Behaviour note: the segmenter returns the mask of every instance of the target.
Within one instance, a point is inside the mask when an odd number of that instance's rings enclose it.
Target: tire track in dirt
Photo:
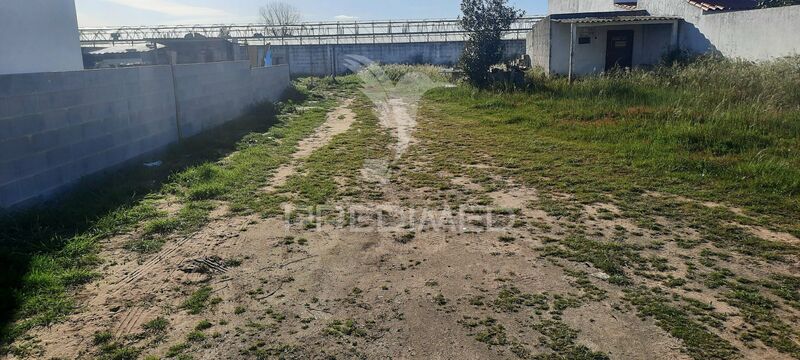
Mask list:
[[[348,131],[356,119],[356,115],[351,108],[354,99],[347,99],[338,107],[328,114],[325,123],[321,125],[315,133],[309,137],[299,142],[297,150],[292,156],[292,161],[279,167],[274,174],[271,184],[262,190],[266,192],[272,192],[284,185],[290,177],[296,174],[299,163],[310,156],[313,152],[325,146],[336,136]]]
[[[297,150],[292,156],[292,162],[282,166],[277,170],[270,185],[264,191],[271,192],[285,184],[290,177],[295,174],[299,162],[308,157],[315,151],[327,145],[334,137],[348,131],[355,121],[356,116],[350,107],[354,99],[347,99],[338,107],[329,113],[326,120],[313,135],[299,142]],[[112,286],[111,294],[116,295],[130,285],[135,283],[148,274],[161,263],[175,256],[193,237],[189,236],[170,244],[158,254],[131,273],[121,279]]]
[[[153,319],[160,311],[147,304],[161,304],[172,309],[177,309],[188,292],[176,290],[177,283],[190,289],[199,284],[218,284],[222,282],[211,282],[212,274],[225,274],[230,270],[224,263],[212,261],[209,257],[224,254],[232,258],[238,255],[230,250],[241,248],[239,234],[257,220],[252,216],[230,218],[212,216],[202,230],[176,238],[167,243],[160,252],[147,258],[139,258],[121,250],[117,243],[126,241],[126,236],[113,239],[102,257],[116,260],[106,268],[103,280],[88,287],[78,295],[86,306],[84,311],[71,315],[68,321],[35,331],[36,337],[42,340],[42,352],[56,357],[73,358],[77,354],[93,351],[92,344],[85,342],[96,332],[109,331],[118,339],[141,332],[143,324]],[[272,188],[277,188],[295,173],[300,164],[315,151],[325,146],[335,137],[349,130],[357,117],[351,109],[353,98],[344,101],[327,115],[326,121],[309,137],[299,142],[297,150],[292,156],[292,164],[285,165],[278,170],[272,180]],[[171,310],[167,316],[172,326],[179,328],[185,323],[195,322],[191,315]],[[208,268],[202,274],[183,270],[182,264],[192,264]],[[227,276],[225,281],[232,280]]]
[[[396,139],[395,149],[395,160],[400,159],[414,142],[413,134],[416,128],[417,123],[415,119],[416,109],[417,105],[408,103],[400,98],[391,98],[386,101],[378,105],[381,125],[390,130],[392,134]]]
[[[128,311],[123,315],[121,320],[114,333],[114,335],[118,337],[122,337],[134,333],[142,324],[142,319],[147,318],[149,311],[142,307],[134,307]]]
[[[127,286],[135,283],[160,264],[173,257],[193,238],[190,236],[170,244],[163,250],[134,271],[120,279],[120,280],[111,286],[110,293],[115,296]]]

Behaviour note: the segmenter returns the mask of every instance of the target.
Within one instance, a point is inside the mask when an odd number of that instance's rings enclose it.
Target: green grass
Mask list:
[[[525,293],[513,286],[509,286],[507,287],[503,287],[492,304],[495,310],[499,312],[515,313],[520,311],[524,307],[529,307],[534,308],[539,311],[544,311],[549,309],[548,300],[547,296],[542,294],[533,294]]]
[[[154,333],[164,333],[168,328],[170,324],[168,319],[161,317],[152,320],[142,325],[143,330]]]
[[[0,257],[0,351],[8,350],[6,345],[31,328],[50,324],[59,320],[74,310],[75,305],[70,295],[70,290],[94,278],[94,268],[101,262],[97,255],[100,241],[115,235],[131,231],[145,223],[144,230],[153,236],[142,242],[129,244],[132,250],[144,252],[156,251],[163,241],[156,237],[180,229],[184,224],[162,218],[164,214],[156,209],[155,202],[163,197],[161,190],[172,174],[197,163],[213,161],[233,150],[237,139],[249,131],[268,128],[274,120],[271,107],[260,107],[241,119],[222,128],[213,136],[202,136],[188,140],[162,154],[163,166],[158,168],[129,167],[109,176],[88,180],[57,201],[14,213],[0,213]],[[191,204],[177,217],[187,225],[201,223],[196,210]]]
[[[196,325],[195,330],[199,331],[203,331],[211,328],[214,325],[207,320],[203,320]]]
[[[189,313],[194,315],[202,313],[209,306],[211,295],[214,289],[208,286],[204,286],[191,294],[189,298],[185,300],[181,307],[183,309],[187,310]]]
[[[380,68],[388,79],[394,83],[397,83],[410,74],[418,74],[426,76],[436,82],[445,82],[449,81],[442,71],[444,68],[430,65],[414,65],[392,64],[380,65]],[[372,65],[375,67],[378,65]]]
[[[316,80],[302,80],[297,83],[297,94],[276,109],[270,104],[256,107],[246,116],[210,133],[185,141],[158,157],[165,164],[157,168],[129,167],[109,176],[88,180],[57,201],[16,213],[0,213],[0,313],[0,352],[7,352],[12,341],[32,328],[51,324],[62,319],[76,308],[70,290],[94,279],[94,270],[101,261],[97,256],[100,242],[118,234],[134,232],[143,234],[125,246],[129,250],[146,254],[155,252],[174,235],[193,232],[203,224],[216,201],[227,201],[232,211],[241,213],[277,211],[276,200],[258,190],[268,183],[272,171],[289,160],[299,140],[307,136],[324,121],[327,110],[335,103],[330,94],[334,88],[356,88],[357,82],[335,84],[328,79]],[[177,199],[181,207],[177,214],[166,214],[158,210],[156,203],[166,198]],[[300,111],[292,100],[316,102],[312,108]]]
[[[590,263],[596,268],[612,277],[608,280],[613,283],[627,283],[626,268],[647,268],[650,261],[642,257],[639,252],[641,247],[624,243],[588,239],[583,236],[575,235],[558,242],[561,245],[549,244],[542,249],[542,256],[555,256],[578,262]]]
[[[542,355],[536,358],[543,359],[605,360],[610,359],[607,355],[599,352],[594,352],[582,345],[576,344],[578,331],[571,329],[565,324],[558,321],[549,320],[533,325],[533,328],[540,332],[545,337],[541,342],[542,345],[551,349],[555,354],[551,355]]]
[[[165,355],[166,358],[174,358],[180,355],[184,352],[190,348],[190,346],[186,343],[180,343],[173,345],[170,347]]]
[[[671,293],[679,289],[704,292],[737,308],[748,325],[734,336],[797,357],[797,329],[776,315],[797,308],[797,280],[783,275],[751,282],[717,264],[736,262],[758,264],[775,272],[794,261],[800,253],[798,245],[759,238],[737,224],[759,226],[800,236],[800,85],[800,57],[759,64],[705,58],[687,65],[583,78],[570,85],[565,79],[540,77],[531,72],[529,89],[515,92],[480,91],[467,87],[434,89],[426,95],[420,113],[417,149],[411,149],[411,160],[430,164],[417,178],[433,178],[438,173],[458,174],[479,181],[488,177],[505,177],[537,190],[540,195],[530,206],[546,212],[563,228],[556,238],[546,237],[540,255],[589,265],[609,275],[608,283],[629,293],[625,299],[642,317],[654,318],[660,327],[683,342],[689,355],[698,359],[724,359],[740,357],[739,349],[716,334],[727,316],[706,304]],[[610,237],[598,232],[589,233],[584,206],[596,203],[614,204],[620,214],[598,213],[605,220],[625,219],[642,228],[634,232],[618,226]],[[574,277],[587,298],[596,299],[606,295],[583,275]],[[574,305],[580,298],[559,295],[552,305],[556,310]],[[631,237],[647,238],[649,233],[670,239],[649,247]],[[638,289],[644,279],[667,285],[663,290]],[[673,231],[682,227],[697,231],[699,239],[686,239]],[[677,264],[685,261],[691,269],[685,279],[675,272]],[[745,217],[727,208],[705,206],[706,201],[744,209]],[[682,250],[679,258],[665,251],[670,241]],[[705,248],[695,260],[693,249]],[[467,165],[490,165],[490,170]]]
[[[762,65],[725,61],[706,60],[686,67],[665,68],[655,71],[584,78],[572,85],[559,78],[538,78],[530,92],[501,93],[475,90],[467,87],[437,89],[428,93],[421,114],[434,123],[436,131],[423,131],[421,137],[439,146],[447,146],[451,151],[436,151],[436,163],[473,164],[476,152],[490,155],[510,173],[541,189],[568,191],[585,200],[595,200],[599,190],[617,193],[638,193],[646,189],[736,205],[769,217],[772,225],[800,235],[800,158],[797,154],[800,144],[800,57]],[[469,147],[464,149],[456,139],[469,139]],[[450,140],[446,143],[434,141],[433,136]]]
[[[296,193],[298,197],[294,203],[309,206],[323,205],[348,193],[354,193],[352,189],[363,184],[357,184],[356,180],[359,176],[366,160],[388,158],[388,150],[391,139],[389,134],[381,127],[373,110],[373,106],[365,96],[353,94],[355,100],[351,107],[356,116],[356,120],[349,130],[333,138],[329,144],[314,152],[305,162],[296,175],[288,180],[282,191]],[[337,183],[336,178],[345,179],[347,183],[342,189]],[[357,188],[355,193],[363,192],[364,188]]]
[[[668,332],[674,337],[682,340],[687,349],[689,355],[698,360],[720,359],[734,359],[740,356],[738,350],[727,341],[718,336],[701,323],[692,318],[691,313],[668,297],[661,293],[649,291],[645,289],[632,289],[627,292],[626,297],[639,311],[641,316],[655,318],[657,324]]]
[[[341,337],[348,336],[363,337],[367,334],[366,330],[361,327],[354,319],[343,320],[335,320],[330,322],[323,331],[323,334],[330,336]]]

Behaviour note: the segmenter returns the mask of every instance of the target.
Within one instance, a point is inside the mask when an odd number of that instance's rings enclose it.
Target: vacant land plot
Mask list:
[[[761,66],[712,62],[651,74],[632,74],[584,80],[570,87],[562,80],[536,79],[532,91],[500,94],[457,86],[431,90],[418,106],[387,90],[383,105],[361,92],[358,77],[301,80],[297,86],[309,98],[279,107],[279,125],[244,137],[235,150],[176,172],[142,199],[135,199],[76,230],[58,232],[64,239],[25,262],[28,271],[8,281],[15,289],[5,338],[8,357],[132,359],[290,358],[593,359],[785,359],[800,358],[800,221],[800,159],[800,116],[796,62]],[[7,220],[23,235],[35,220],[21,217]],[[390,68],[387,72],[395,82],[412,68]]]

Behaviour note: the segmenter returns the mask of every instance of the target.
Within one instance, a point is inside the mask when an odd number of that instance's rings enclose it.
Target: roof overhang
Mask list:
[[[672,24],[683,19],[682,18],[673,16],[652,16],[648,14],[627,14],[609,13],[605,14],[601,13],[593,13],[586,16],[576,16],[564,18],[550,18],[554,22],[568,24],[574,24],[581,27],[590,26],[608,26],[631,25]],[[570,14],[573,15],[582,15],[580,14]]]

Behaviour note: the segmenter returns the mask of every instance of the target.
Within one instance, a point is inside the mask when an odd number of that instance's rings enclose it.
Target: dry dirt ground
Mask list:
[[[77,293],[82,309],[60,324],[33,332],[43,350],[43,358],[88,359],[125,353],[121,349],[101,350],[112,339],[123,339],[140,350],[133,357],[198,359],[281,358],[448,359],[563,358],[568,359],[688,359],[687,344],[658,325],[655,317],[641,316],[620,286],[608,283],[609,275],[591,265],[591,261],[544,255],[548,244],[565,238],[568,229],[579,226],[597,238],[611,238],[623,233],[643,247],[643,254],[666,256],[676,275],[689,271],[682,260],[691,251],[697,257],[702,248],[680,249],[666,238],[680,236],[688,240],[699,236],[692,229],[665,222],[669,234],[640,228],[635,222],[622,216],[612,203],[572,207],[573,216],[555,216],[543,205],[571,200],[569,194],[548,194],[545,200],[538,191],[493,174],[491,161],[469,165],[466,174],[438,174],[448,186],[413,186],[417,171],[426,167],[423,145],[413,137],[416,120],[408,117],[407,104],[397,101],[377,110],[383,125],[396,137],[389,158],[369,161],[358,182],[380,196],[348,196],[336,202],[346,210],[331,221],[286,221],[284,217],[232,216],[221,203],[203,230],[168,243],[157,255],[135,255],[122,248],[130,234],[109,240],[101,257],[114,260],[100,269],[104,277]],[[333,111],[318,132],[301,143],[290,164],[280,168],[267,192],[278,191],[306,159],[337,136],[350,130],[356,116],[351,110],[352,100],[345,100]],[[760,344],[743,344],[735,329],[744,322],[739,316],[728,316],[712,332],[736,347],[744,358],[781,359],[792,357]],[[715,309],[717,313],[734,314],[739,311],[716,297],[713,292],[677,291]],[[732,259],[728,265],[757,277],[763,270]],[[767,236],[798,241],[765,229],[752,229]],[[769,271],[797,272],[797,263]],[[449,208],[452,203],[472,205],[466,209]],[[797,314],[788,310],[780,315],[789,320]],[[489,174],[479,179],[469,174]],[[285,204],[292,211],[300,206]]]

